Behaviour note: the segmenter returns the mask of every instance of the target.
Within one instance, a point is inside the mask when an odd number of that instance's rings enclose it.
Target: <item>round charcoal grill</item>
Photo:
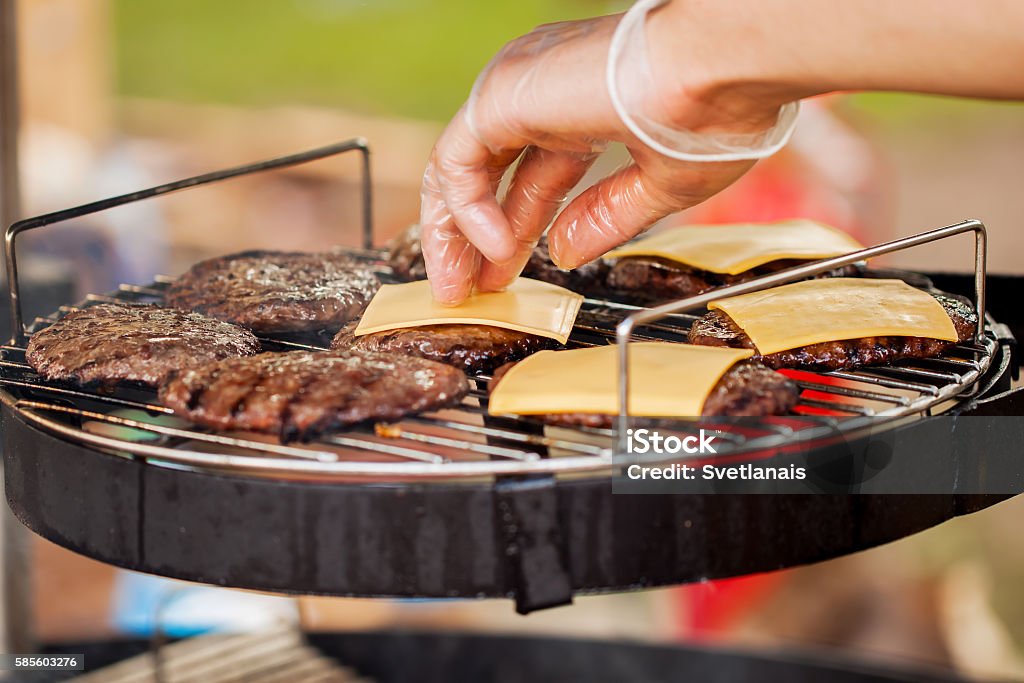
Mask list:
[[[612,495],[616,430],[549,428],[534,419],[487,415],[485,376],[475,377],[472,394],[454,408],[408,418],[397,424],[363,426],[299,444],[283,444],[261,435],[206,431],[172,416],[149,390],[123,386],[111,391],[44,381],[24,361],[25,338],[74,309],[102,302],[161,303],[167,277],[94,296],[24,326],[19,309],[15,238],[20,232],[178,190],[357,150],[364,157],[364,247],[350,253],[373,266],[383,281],[392,277],[380,251],[372,248],[368,148],[359,139],[291,156],[192,178],[14,224],[6,238],[15,338],[3,348],[0,372],[7,497],[17,516],[36,533],[84,554],[123,567],[202,582],[275,591],[341,595],[459,597],[514,597],[520,612],[568,602],[574,593],[629,589],[736,575],[820,560],[886,542],[990,504],[1006,496],[963,496],[952,486],[947,495]],[[795,415],[731,424],[712,419],[674,425],[679,431],[713,430],[720,440],[719,454],[733,462],[778,458],[796,443],[813,452],[818,440],[872,429],[912,430],[926,413],[963,413],[1009,380],[1011,334],[984,315],[987,323],[976,339],[939,358],[847,372],[790,374],[804,390]],[[682,342],[704,296],[651,310],[605,300],[586,300],[569,346],[601,345],[632,338]],[[984,312],[984,226],[972,221],[773,275],[716,293],[751,291],[955,234],[976,234],[975,303]],[[261,339],[267,350],[323,348],[329,339],[310,335]],[[864,270],[864,276],[902,277],[921,287],[931,283],[920,275]]]

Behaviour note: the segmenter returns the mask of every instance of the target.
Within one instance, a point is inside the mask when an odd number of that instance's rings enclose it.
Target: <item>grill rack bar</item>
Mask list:
[[[23,232],[93,214],[127,204],[250,174],[298,165],[353,151],[361,154],[362,233],[364,250],[371,250],[373,245],[372,190],[369,144],[362,138],[354,138],[349,140],[312,149],[303,152],[198,175],[137,191],[18,221],[7,227],[5,234],[5,253],[7,266],[8,288],[12,320],[12,344],[24,343],[26,334],[21,306],[16,249],[16,238]]]
[[[618,393],[619,413],[616,421],[618,446],[623,446],[630,423],[629,399],[628,343],[635,337],[635,329],[639,326],[660,320],[668,315],[685,313],[705,307],[713,301],[758,291],[819,275],[841,267],[854,265],[874,257],[904,250],[970,232],[975,235],[974,302],[978,322],[975,332],[975,342],[980,344],[985,337],[986,317],[985,300],[985,284],[987,268],[987,232],[983,223],[975,218],[954,224],[894,240],[837,257],[816,261],[708,292],[633,313],[625,318],[616,328],[616,342],[618,346]],[[935,379],[951,379],[958,382],[958,376],[952,374],[943,378],[922,369],[914,368],[906,373]]]
[[[476,387],[458,408],[413,416],[387,428],[385,437],[363,428],[329,435],[307,446],[282,445],[237,435],[221,435],[165,424],[150,425],[141,418],[101,412],[132,409],[170,420],[168,409],[149,401],[41,381],[21,357],[23,346],[0,346],[0,386],[6,389],[4,398],[37,425],[112,453],[193,468],[241,470],[254,474],[323,477],[458,479],[533,473],[589,475],[611,469],[615,430],[546,428],[537,419],[489,416],[484,406],[486,374],[473,378]],[[786,420],[767,419],[741,425],[708,422],[672,424],[673,431],[688,432],[703,428],[717,433],[722,455],[733,455],[834,436],[838,431],[851,432],[916,413],[960,393],[986,370],[997,342],[987,335],[978,342],[958,346],[944,373],[908,365],[829,373],[803,373],[795,379],[808,394],[801,397],[799,408],[827,410],[829,415],[806,415]],[[581,313],[581,324],[570,339],[575,346],[611,343],[622,318],[642,309],[622,303],[588,299]],[[122,285],[113,293],[89,296],[82,302],[34,322],[31,332],[54,322],[68,312],[99,303],[150,303],[159,300],[170,278],[158,277],[150,286]],[[644,337],[681,342],[696,315],[670,314],[653,326],[640,325]],[[149,432],[154,438],[141,443],[83,430],[67,420]],[[390,277],[381,252],[359,253],[384,279]],[[321,348],[280,339],[261,339],[261,343],[292,348]],[[73,405],[42,401],[39,395],[70,401]],[[919,370],[924,374],[914,382],[903,377]],[[366,461],[360,453],[387,460]],[[83,408],[81,402],[92,402],[98,409]],[[9,391],[27,394],[16,398],[6,396]]]
[[[147,395],[98,392],[90,388],[44,382],[22,361],[28,334],[77,308],[103,302],[158,302],[171,278],[159,276],[149,285],[123,284],[113,293],[89,296],[76,306],[67,306],[25,328],[20,305],[15,239],[22,232],[172,192],[258,172],[296,165],[351,151],[362,156],[362,249],[349,249],[352,256],[372,264],[385,281],[391,274],[381,251],[373,249],[371,180],[368,143],[357,138],[296,154],[201,175],[13,223],[6,231],[5,241],[14,335],[9,346],[0,348],[0,399],[38,427],[114,454],[145,458],[179,467],[243,469],[248,472],[306,476],[454,478],[541,473],[586,473],[609,470],[617,429],[549,428],[533,417],[490,416],[486,409],[485,375],[475,378],[477,386],[458,408],[414,416],[386,428],[381,436],[363,427],[332,435],[307,446],[281,445],[243,436],[211,434],[191,426],[153,425],[142,419],[177,420]],[[718,434],[722,454],[746,453],[826,437],[929,411],[931,407],[967,392],[988,368],[999,343],[980,329],[976,343],[957,347],[959,358],[821,375],[802,380],[805,393],[798,406],[806,415],[786,420],[764,419],[724,430],[713,418],[673,425],[674,430],[687,433],[700,427]],[[620,342],[627,327],[631,338],[683,342],[702,296],[648,309],[608,300],[586,299],[570,345],[581,347]],[[985,230],[979,221],[968,221],[843,256],[810,264],[716,291],[713,298],[767,287],[877,255],[969,231],[976,232],[976,306],[984,312]],[[82,430],[81,425],[89,422],[151,434],[151,441],[137,442]],[[264,338],[265,348],[310,350],[322,347],[288,339]],[[352,452],[390,461],[352,461]],[[224,447],[228,452],[193,450],[197,447]],[[126,417],[115,411],[140,410],[140,416]]]

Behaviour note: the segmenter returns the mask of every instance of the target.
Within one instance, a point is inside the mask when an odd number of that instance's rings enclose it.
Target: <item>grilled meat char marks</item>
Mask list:
[[[762,362],[772,368],[802,368],[814,370],[836,370],[891,362],[903,358],[925,358],[937,355],[961,342],[973,338],[978,321],[976,313],[968,304],[957,298],[936,294],[935,298],[942,304],[953,323],[959,338],[959,343],[922,337],[891,336],[869,337],[820,343],[760,356]],[[689,342],[696,344],[757,350],[752,340],[728,315],[718,310],[712,310],[694,323],[689,333]]]
[[[798,401],[800,390],[794,382],[784,376],[756,362],[743,362],[734,366],[721,378],[707,398],[702,414],[706,416],[769,416],[789,413]]]
[[[609,267],[608,263],[601,259],[583,265],[571,271],[559,269],[549,258],[547,237],[543,236],[533,250],[522,274],[523,276],[557,285],[576,292],[591,296],[597,296],[605,291],[605,280]],[[405,281],[420,280],[427,277],[422,253],[421,238],[422,231],[419,225],[414,225],[394,239],[389,247],[388,261],[395,275]]]
[[[443,324],[401,329],[354,336],[354,322],[338,333],[330,346],[335,349],[350,348],[369,351],[380,351],[420,357],[454,366],[469,374],[487,373],[508,362],[518,360],[538,351],[557,347],[558,343],[553,339],[513,330],[476,324]]]
[[[650,256],[623,257],[614,262],[607,275],[607,286],[609,291],[638,305],[661,303],[696,295],[718,288],[747,281],[765,275],[797,266],[808,262],[796,259],[777,260],[735,275],[722,274],[693,268],[672,260]],[[834,277],[855,276],[859,270],[853,266],[846,266],[816,277]]]
[[[788,414],[798,401],[800,391],[796,384],[784,376],[758,363],[742,362],[735,365],[724,374],[709,394],[703,409],[703,416],[747,416],[752,417]],[[546,423],[553,426],[572,427],[612,428],[615,417],[611,415],[587,413],[563,413],[537,416]],[[489,384],[489,391],[493,391],[503,377],[516,363],[509,363],[499,368]]]
[[[166,302],[169,306],[196,311],[264,333],[305,331],[325,329],[335,331],[360,314],[379,287],[379,282],[371,270],[344,254],[261,251],[248,251],[201,261],[170,285],[166,293]]]
[[[469,390],[468,382],[463,373],[452,367],[419,358],[379,353],[346,350],[308,352],[266,353],[248,358],[231,359],[186,370],[171,378],[160,388],[160,400],[181,416],[193,422],[219,429],[244,430],[279,434],[283,441],[312,438],[322,433],[368,420],[393,421],[410,414],[455,405]]]
[[[25,359],[40,375],[50,380],[70,380],[82,383],[132,381],[155,386],[175,369],[236,356],[247,356],[259,352],[259,342],[249,331],[200,314],[145,305],[98,304],[75,311],[30,337]]]

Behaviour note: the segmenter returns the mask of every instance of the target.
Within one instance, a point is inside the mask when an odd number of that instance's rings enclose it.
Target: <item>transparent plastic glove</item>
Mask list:
[[[785,103],[778,111],[776,123],[768,128],[749,132],[720,131],[713,134],[700,133],[657,119],[659,88],[653,72],[646,32],[646,20],[650,12],[666,4],[669,0],[638,0],[622,18],[610,45],[606,71],[606,82],[614,108],[629,131],[650,148],[665,156],[685,161],[715,162],[762,159],[772,155],[788,142],[794,129],[799,108],[799,102]]]
[[[764,131],[778,121],[777,105],[735,121],[728,112],[679,96],[662,68],[646,68],[644,58],[609,63],[610,48],[622,15],[609,16],[543,26],[505,46],[480,75],[469,98],[436,143],[423,178],[421,214],[425,263],[436,299],[449,304],[459,303],[476,288],[485,291],[502,289],[518,275],[548,224],[551,257],[558,266],[570,269],[584,264],[636,235],[662,217],[698,203],[730,184],[751,166],[753,157],[722,161],[673,158],[646,145],[622,119],[608,90],[608,75],[613,67],[621,82],[626,68],[647,74],[650,83],[619,100],[635,120],[671,122],[674,128],[730,135]],[[558,213],[566,198],[608,142],[624,142],[634,162],[591,186]],[[501,205],[495,193],[503,175],[520,159]],[[665,39],[642,50],[664,62]],[[647,29],[659,18],[660,10],[646,20]],[[663,101],[673,102],[670,114]]]

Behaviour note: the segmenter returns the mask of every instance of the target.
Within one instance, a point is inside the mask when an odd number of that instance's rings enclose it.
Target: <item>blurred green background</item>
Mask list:
[[[340,106],[359,111],[438,120],[448,119],[466,98],[477,73],[505,42],[541,24],[607,12],[610,4],[578,1],[518,0],[514,2],[479,2],[472,0],[385,0],[367,3],[350,0],[159,0],[117,0],[113,2],[119,90],[127,95],[247,105],[293,102]]]
[[[463,103],[478,72],[504,43],[538,25],[617,11],[629,3],[588,0],[518,0],[514,2],[477,2],[470,0],[223,0],[113,0],[118,88],[123,95],[242,105],[265,105],[293,102],[343,107],[356,111],[444,121]],[[988,104],[943,98],[869,93],[853,97],[853,106],[869,115],[909,124],[923,116],[952,123],[992,114]],[[1005,105],[1019,115],[1019,105]]]
[[[619,11],[629,3],[622,0],[525,0],[487,3],[470,0],[174,0],[109,0],[113,21],[113,52],[117,94],[130,101],[232,105],[236,111],[299,105],[386,121],[396,117],[435,125],[445,123],[465,100],[479,71],[505,43],[540,24]],[[804,145],[802,152],[822,167],[813,172],[817,180],[831,173],[831,184],[889,212],[871,219],[874,230],[865,237],[874,240],[977,216],[1001,232],[1007,247],[992,254],[993,271],[1020,272],[1018,223],[1024,197],[1009,185],[1020,170],[1019,142],[1024,134],[1023,105],[914,95],[868,93],[829,99],[827,105],[855,134],[854,147],[829,144],[836,136],[818,126],[823,138]],[[417,146],[391,133],[377,133],[378,171],[401,173],[421,165],[433,141],[420,140]],[[961,268],[957,253],[924,248],[898,262],[902,267]],[[402,197],[389,199],[386,206],[410,205],[386,218],[386,228],[414,220],[418,197],[410,186]],[[158,114],[122,107],[138,114],[125,127],[139,134],[153,134]],[[166,114],[163,119],[190,121],[197,113]],[[186,123],[177,134],[190,138],[194,133]],[[286,150],[301,143],[288,139],[279,146]],[[806,113],[802,129],[814,131]],[[391,164],[384,160],[387,151],[395,151]],[[856,171],[866,163],[874,163],[874,169]]]

